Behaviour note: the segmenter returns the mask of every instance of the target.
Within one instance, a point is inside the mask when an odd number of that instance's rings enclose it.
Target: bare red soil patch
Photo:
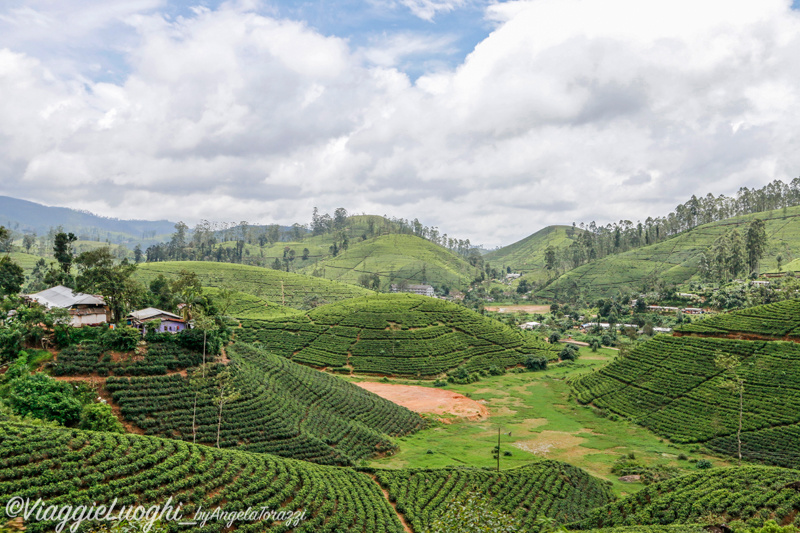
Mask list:
[[[357,385],[386,399],[418,413],[427,413],[443,415],[452,415],[471,420],[478,420],[489,416],[489,410],[483,405],[463,395],[448,390],[409,385],[401,385],[372,382],[361,382]]]

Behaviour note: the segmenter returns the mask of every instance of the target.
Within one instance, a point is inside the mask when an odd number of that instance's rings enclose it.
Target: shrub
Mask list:
[[[712,468],[712,464],[709,460],[703,459],[699,460],[698,460],[696,464],[696,468],[701,469],[707,469]]]

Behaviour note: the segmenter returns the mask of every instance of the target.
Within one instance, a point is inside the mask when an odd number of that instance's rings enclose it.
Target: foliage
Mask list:
[[[790,338],[800,339],[800,299],[793,299],[720,314],[676,328],[677,332],[701,336],[718,337],[745,335],[757,336],[761,338],[785,339]]]
[[[337,377],[308,368],[250,346],[237,343],[228,348],[227,352],[232,361],[228,368],[232,383],[240,395],[226,406],[220,429],[220,446],[269,453],[327,464],[349,465],[376,452],[390,452],[396,449],[389,436],[405,435],[422,427],[423,420],[414,413]],[[194,368],[186,378],[180,375],[129,378],[109,378],[105,386],[120,407],[121,415],[150,434],[192,441],[195,436],[192,423],[195,397],[197,399],[196,438],[198,443],[215,445],[219,420],[219,390],[215,385],[215,378],[226,367],[211,365],[202,383],[193,383],[192,377],[202,371]]]
[[[353,368],[356,372],[426,376],[432,377],[462,365],[468,374],[489,370],[492,366],[508,368],[524,363],[526,357],[532,355],[554,360],[556,355],[552,348],[532,336],[526,336],[517,330],[452,303],[423,296],[408,294],[388,294],[360,298],[319,307],[305,315],[296,315],[281,319],[265,320],[242,320],[242,329],[236,333],[238,339],[250,342],[260,342],[271,351],[298,362],[315,366]]]
[[[0,297],[19,293],[25,280],[23,268],[8,256],[3,256],[0,260]]]
[[[180,503],[183,517],[192,517],[199,507],[205,511],[220,506],[226,511],[244,510],[249,506],[279,511],[306,512],[304,520],[295,529],[273,522],[237,522],[237,529],[247,531],[322,531],[348,533],[402,533],[402,525],[374,482],[365,475],[350,469],[333,468],[262,454],[217,449],[178,441],[128,434],[117,434],[0,423],[0,458],[0,501],[8,501],[12,495],[31,496],[32,500],[43,494],[49,501],[107,505],[117,498],[117,507],[136,505],[150,506],[172,497],[174,508]],[[31,521],[25,525],[29,533],[42,533],[53,530],[54,523]],[[193,527],[190,531],[216,532],[227,531],[222,523],[209,522],[205,528]]]
[[[575,345],[569,344],[565,344],[564,348],[560,351],[559,355],[559,359],[563,361],[574,361],[578,359],[579,354],[579,350]]]
[[[582,530],[605,527],[683,524],[700,522],[702,518],[712,514],[719,515],[726,521],[737,519],[744,521],[774,519],[781,521],[795,516],[800,508],[800,499],[795,487],[800,477],[800,471],[771,467],[744,466],[703,470],[650,485],[637,493],[591,511],[588,518],[568,527]]]
[[[111,311],[112,322],[120,322],[126,314],[126,307],[129,302],[142,297],[144,289],[139,283],[130,278],[137,268],[136,264],[129,264],[125,259],[119,264],[115,264],[115,258],[108,247],[104,247],[82,253],[75,259],[80,272],[75,281],[75,287],[77,291],[93,294],[100,293]]]
[[[81,400],[75,393],[75,386],[68,383],[57,381],[41,373],[19,377],[10,383],[7,401],[14,413],[20,416],[31,416],[45,420],[51,420],[67,426],[76,425],[81,419],[82,404]]]
[[[800,466],[800,344],[785,342],[743,341],[708,338],[657,336],[651,340],[636,347],[628,357],[618,359],[599,371],[577,377],[569,382],[581,403],[589,403],[634,421],[677,443],[703,443],[713,450],[731,455],[738,454],[737,432],[739,424],[740,398],[719,387],[729,379],[715,363],[720,353],[737,356],[741,362],[739,377],[749,384],[743,392],[742,451],[743,458],[787,466]]]
[[[78,426],[80,429],[98,431],[103,431],[115,433],[125,433],[124,428],[113,413],[110,406],[104,403],[92,403],[83,406]]]
[[[511,533],[519,530],[519,521],[510,515],[501,512],[494,508],[481,494],[474,492],[468,492],[464,495],[457,497],[447,504],[445,512],[435,519],[427,530],[428,533]]]
[[[508,527],[514,523],[503,519],[503,515],[509,515],[519,524],[518,530],[531,532],[548,531],[547,525],[538,519],[542,517],[552,518],[561,523],[579,520],[593,508],[613,501],[607,485],[576,467],[560,462],[547,460],[526,467],[496,472],[490,470],[469,468],[382,470],[376,472],[377,478],[415,531],[435,531],[434,524],[441,523],[455,525],[457,518],[451,514],[452,507],[460,503],[469,493],[478,494],[480,508],[494,509],[501,526]],[[469,513],[472,518],[463,525],[484,526],[477,517]],[[444,531],[459,531],[456,529],[444,529]]]

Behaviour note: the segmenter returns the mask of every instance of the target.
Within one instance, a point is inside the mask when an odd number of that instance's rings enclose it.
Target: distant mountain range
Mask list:
[[[153,221],[143,220],[124,220],[99,216],[83,211],[61,207],[52,207],[28,201],[0,195],[0,225],[21,233],[35,232],[39,235],[45,234],[52,228],[61,227],[64,231],[87,237],[91,240],[104,240],[133,246],[137,243],[146,245],[161,241],[174,231],[175,222],[164,220]]]

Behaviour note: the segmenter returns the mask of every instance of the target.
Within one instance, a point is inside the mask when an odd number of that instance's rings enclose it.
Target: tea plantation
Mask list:
[[[745,309],[717,315],[700,321],[683,325],[675,330],[681,334],[701,336],[707,336],[779,339],[792,340],[800,340],[800,300],[794,299],[775,303],[757,306]]]
[[[220,435],[220,446],[268,453],[325,464],[352,465],[356,460],[396,448],[390,438],[415,431],[423,426],[423,421],[417,414],[339,378],[294,363],[286,359],[238,342],[228,348],[233,386],[239,397],[224,407]],[[141,428],[148,434],[193,441],[192,419],[196,400],[196,442],[211,445],[216,443],[219,418],[217,373],[223,367],[216,365],[209,369],[205,382],[193,388],[189,377],[179,375],[120,378],[108,378],[106,386],[125,419]],[[189,375],[197,378],[201,371],[196,368]]]
[[[739,397],[723,385],[727,378],[715,364],[715,358],[720,354],[732,354],[741,358],[739,372],[744,382],[743,405],[743,454],[745,458],[788,467],[800,467],[800,343],[773,341],[744,341],[708,338],[658,336],[636,348],[629,356],[617,360],[596,372],[577,377],[570,383],[580,403],[593,405],[647,427],[658,434],[679,443],[703,443],[710,449],[730,455],[737,454],[736,434],[739,415]]]
[[[453,303],[427,297],[408,294],[381,294],[318,307],[305,315],[272,320],[242,320],[243,329],[237,333],[237,339],[261,343],[269,350],[298,362],[319,367],[337,367],[343,371],[399,375],[434,376],[462,365],[470,372],[521,365],[528,356],[540,356],[552,360],[557,359],[557,352],[539,340]]]

